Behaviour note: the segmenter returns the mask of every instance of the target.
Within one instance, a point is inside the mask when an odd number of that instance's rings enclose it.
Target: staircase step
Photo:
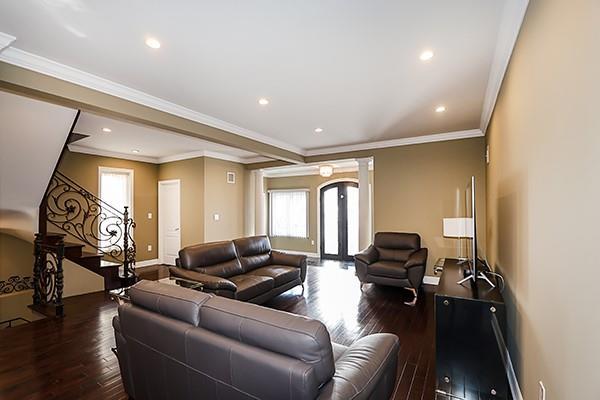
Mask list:
[[[104,260],[101,260],[100,267],[101,268],[110,268],[119,267],[123,264],[116,262]]]

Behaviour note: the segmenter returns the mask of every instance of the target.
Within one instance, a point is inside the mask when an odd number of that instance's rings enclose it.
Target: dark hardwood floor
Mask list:
[[[65,317],[61,320],[46,319],[18,327],[0,330],[0,399],[127,399],[121,384],[117,359],[111,351],[114,341],[111,321],[116,312],[116,304],[103,292],[69,298],[65,300]],[[415,308],[402,304],[411,297],[406,290],[368,285],[362,293],[352,265],[333,262],[313,263],[309,268],[304,297],[298,287],[270,301],[266,306],[308,316],[322,321],[328,328],[333,341],[348,345],[358,338],[375,332],[392,332],[400,337],[398,379],[394,399],[411,400],[434,400],[435,367],[433,305],[433,287],[425,285]]]

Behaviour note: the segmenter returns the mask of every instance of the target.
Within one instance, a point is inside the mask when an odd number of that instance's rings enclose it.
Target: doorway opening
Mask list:
[[[320,189],[320,253],[322,259],[330,259],[344,261],[352,261],[354,255],[359,251],[358,246],[358,222],[359,218],[358,199],[358,184],[354,182],[344,181],[329,184]]]

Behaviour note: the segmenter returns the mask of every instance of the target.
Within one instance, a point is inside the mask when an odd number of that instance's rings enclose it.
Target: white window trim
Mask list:
[[[291,189],[273,189],[267,190],[268,196],[268,203],[269,211],[268,209],[269,223],[269,237],[276,237],[298,239],[306,239],[310,238],[310,227],[309,223],[310,217],[310,188],[293,188]],[[304,237],[298,236],[282,236],[280,235],[276,236],[272,234],[273,229],[272,228],[272,200],[271,193],[275,193],[278,192],[307,192],[306,199],[306,232]]]
[[[130,185],[131,189],[129,195],[129,203],[130,205],[128,210],[129,218],[134,219],[134,193],[135,189],[134,182],[134,170],[132,169],[110,167],[98,166],[98,198],[102,199],[102,188],[101,179],[102,173],[127,173],[130,178]],[[131,233],[131,238],[135,239],[134,238],[134,229]],[[124,210],[119,210],[122,214]]]

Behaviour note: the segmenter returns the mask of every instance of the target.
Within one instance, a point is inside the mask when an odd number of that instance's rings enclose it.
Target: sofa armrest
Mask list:
[[[371,264],[377,261],[379,257],[379,254],[376,248],[372,245],[369,246],[369,247],[362,252],[361,253],[357,253],[354,257],[360,261],[367,265]]]
[[[300,255],[285,253],[277,251],[271,251],[271,263],[276,264],[297,267],[301,269],[301,279],[303,283],[305,281],[307,264],[307,255]]]
[[[221,290],[229,290],[233,292],[237,291],[237,286],[231,281],[225,278],[201,273],[177,267],[169,267],[170,275],[175,277],[198,282],[203,283],[203,289],[212,291]]]
[[[406,260],[405,267],[406,269],[416,266],[425,266],[427,261],[428,249],[426,248],[422,248],[412,253],[407,261]]]
[[[333,377],[321,390],[318,399],[322,400],[377,399],[388,399],[394,391],[396,379],[399,344],[396,334],[380,333],[363,337],[352,344],[335,362],[335,373]]]

